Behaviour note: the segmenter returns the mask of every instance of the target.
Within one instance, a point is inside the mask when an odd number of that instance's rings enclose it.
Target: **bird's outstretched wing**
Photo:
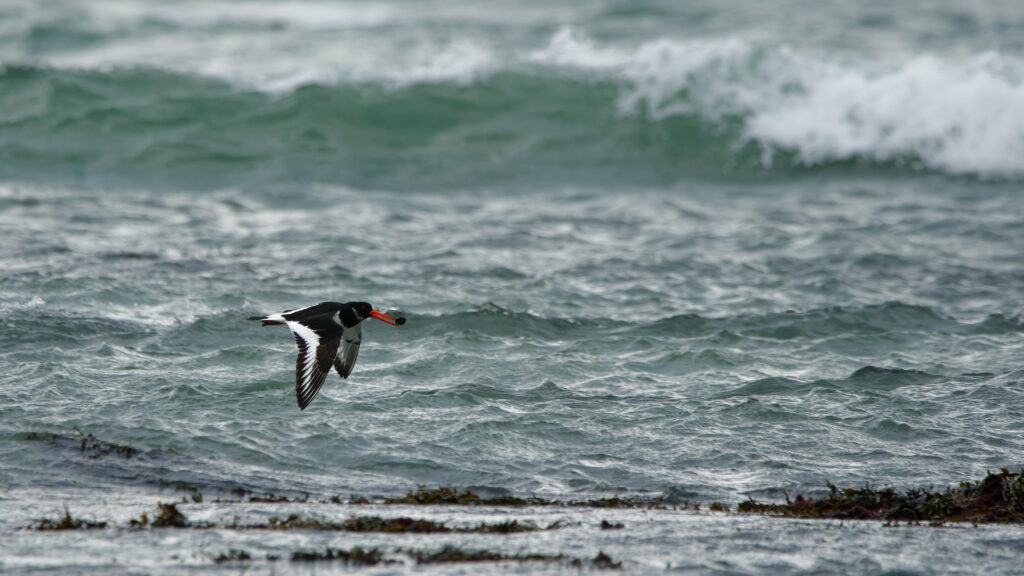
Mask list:
[[[298,322],[288,320],[287,324],[294,336],[299,350],[296,366],[296,395],[299,407],[302,411],[313,399],[321,388],[333,362],[337,354],[340,343],[340,338],[322,338],[312,329]]]
[[[341,349],[334,360],[334,367],[341,378],[346,379],[351,373],[356,362],[361,342],[361,325],[359,324],[352,327],[345,328],[342,337]]]

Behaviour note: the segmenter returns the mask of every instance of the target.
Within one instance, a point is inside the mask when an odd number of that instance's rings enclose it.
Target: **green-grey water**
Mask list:
[[[186,482],[211,497],[242,488],[256,493],[389,496],[420,486],[453,485],[488,493],[570,498],[644,494],[672,504],[778,498],[839,486],[939,487],[1024,465],[1024,256],[1024,11],[1014,2],[861,4],[600,2],[585,5],[295,2],[94,3],[0,3],[0,480],[0,569],[14,573],[130,572],[231,571],[208,558],[237,545],[284,554],[300,545],[408,547],[387,539],[350,541],[327,536],[105,530],[61,535],[24,530],[34,520],[70,511],[124,523],[155,503],[182,497],[167,485]],[[1016,573],[1024,544],[1018,529],[918,530],[673,513],[620,513],[625,531],[571,530],[531,541],[464,536],[472,546],[555,553],[610,551],[630,572],[767,573]],[[285,328],[261,328],[247,317],[326,301],[364,300],[409,319],[400,329],[367,322],[359,362],[347,382],[334,375],[305,412],[294,405],[294,342]],[[140,450],[137,458],[89,457],[76,446],[79,433]],[[189,510],[190,518],[281,513],[276,508],[225,509],[206,502]],[[308,573],[309,567],[261,562],[253,573]],[[559,567],[523,564],[502,569],[544,574]],[[545,513],[496,510],[493,518]],[[586,526],[600,518],[565,511]]]

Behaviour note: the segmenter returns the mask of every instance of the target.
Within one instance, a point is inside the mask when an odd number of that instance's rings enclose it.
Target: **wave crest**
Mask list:
[[[950,173],[1013,178],[1024,175],[1024,61],[992,52],[957,61],[924,55],[886,66],[809,57],[784,46],[763,48],[733,38],[715,41],[678,41],[658,39],[631,49],[600,47],[578,31],[567,27],[555,34],[547,47],[531,55],[534,62],[618,76],[626,85],[616,103],[620,114],[640,114],[656,122],[674,116],[696,115],[715,124],[731,118],[740,123],[742,138],[763,147],[762,163],[770,166],[777,151],[792,151],[800,164],[811,165],[857,158],[871,161],[908,163]]]

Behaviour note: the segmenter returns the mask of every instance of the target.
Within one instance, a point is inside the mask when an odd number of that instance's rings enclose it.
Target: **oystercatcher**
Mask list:
[[[262,321],[262,325],[287,325],[295,338],[299,351],[296,366],[296,396],[300,410],[304,410],[316,395],[323,384],[332,364],[342,379],[348,379],[356,361],[361,341],[361,320],[371,317],[395,326],[404,325],[405,318],[396,318],[374,310],[370,304],[365,302],[323,302],[312,306],[264,316],[255,316],[248,319]]]

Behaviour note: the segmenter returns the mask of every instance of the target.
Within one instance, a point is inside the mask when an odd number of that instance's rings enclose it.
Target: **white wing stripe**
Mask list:
[[[311,375],[317,361],[316,352],[320,339],[316,332],[300,323],[287,320],[286,324],[294,334],[300,337],[306,343],[305,358],[302,375],[303,385],[304,389],[308,387]]]

